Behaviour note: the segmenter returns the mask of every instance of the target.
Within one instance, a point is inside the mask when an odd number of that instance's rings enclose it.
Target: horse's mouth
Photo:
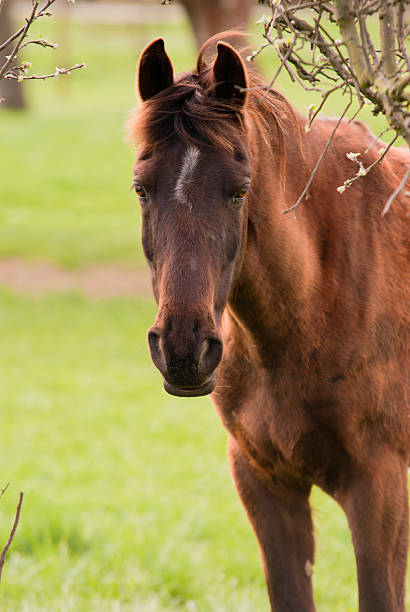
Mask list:
[[[164,388],[166,392],[172,395],[180,397],[195,397],[207,395],[211,393],[214,390],[216,382],[216,370],[211,378],[202,385],[197,387],[189,388],[175,386],[164,379]]]

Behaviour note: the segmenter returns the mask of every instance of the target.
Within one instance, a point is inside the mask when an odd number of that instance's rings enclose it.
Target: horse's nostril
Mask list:
[[[221,361],[223,348],[221,341],[215,338],[208,338],[203,341],[198,362],[198,373],[203,376],[205,376],[214,371]]]
[[[152,359],[156,367],[162,372],[166,369],[166,361],[163,354],[160,343],[160,337],[159,333],[151,329],[148,333],[148,342]]]
[[[152,330],[151,329],[148,333],[148,341],[150,348],[155,350],[160,347],[159,346],[159,341],[160,337],[158,333]]]

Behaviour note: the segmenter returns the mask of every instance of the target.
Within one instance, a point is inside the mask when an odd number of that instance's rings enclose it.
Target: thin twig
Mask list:
[[[9,485],[9,483],[8,481],[2,490],[1,490],[0,494],[0,498],[1,498],[7,489]]]
[[[37,39],[33,39],[28,41],[24,43],[20,46],[20,51],[25,47],[32,44],[36,44],[45,47],[49,47],[54,49],[58,48],[58,44],[50,42],[45,39],[41,38]]]
[[[7,47],[11,42],[20,36],[23,31],[25,26],[23,26],[12,35],[4,42],[0,45],[0,51],[1,51]]]
[[[397,139],[399,135],[397,132],[394,137],[387,146],[383,148],[382,152],[378,158],[367,167],[364,167],[362,162],[356,159],[356,156],[353,156],[353,160],[359,164],[359,170],[355,176],[344,181],[343,185],[337,188],[340,193],[344,193],[345,189],[351,187],[352,183],[364,176],[365,176],[377,165],[381,163],[389,150]],[[350,152],[348,156],[350,159]]]
[[[8,540],[5,545],[2,551],[0,558],[0,583],[1,581],[2,572],[5,561],[5,558],[9,548],[13,540],[19,521],[22,504],[23,498],[23,492],[20,492],[19,496],[19,500],[16,511],[14,521]]]
[[[366,154],[371,150],[378,140],[380,140],[381,136],[382,136],[387,132],[393,129],[389,127],[388,127],[384,129],[376,136],[374,136],[374,137],[369,145],[364,151]]]
[[[57,0],[46,0],[45,4],[39,9],[39,0],[33,0],[33,7],[29,17],[25,19],[26,23],[22,26],[4,42],[0,46],[0,52],[15,40],[18,39],[16,44],[12,52],[7,58],[5,64],[0,69],[0,79],[9,72],[9,68],[14,60],[17,54],[23,45],[23,42],[31,25],[39,18],[51,15],[48,11],[49,7]]]
[[[0,69],[0,78],[2,78],[8,71],[26,35],[28,30],[35,18],[37,8],[37,4],[35,3],[29,18],[26,19],[26,24],[23,29],[19,38],[11,54],[7,57],[6,61]]]
[[[285,63],[289,57],[293,50],[296,41],[296,37],[295,36],[290,46],[286,45],[286,50],[285,55],[282,56],[280,55],[281,62],[275,74],[272,78],[269,86],[269,90],[272,87],[275,82]]]
[[[389,210],[392,203],[402,190],[404,187],[410,175],[410,167],[409,167],[402,180],[396,189],[391,195],[387,201],[385,205],[381,214],[381,216],[385,216]]]
[[[295,204],[289,208],[283,210],[281,214],[286,214],[291,212],[294,219],[296,218],[296,210],[301,202],[305,197],[309,197],[309,189],[312,182],[326,153],[330,146],[332,142],[334,136],[339,126],[345,115],[352,103],[352,99],[351,98],[348,104],[340,117],[337,122],[317,162],[304,189]]]
[[[322,109],[328,98],[333,92],[340,88],[339,84],[338,86],[332,88],[328,90],[322,94],[322,100],[318,107],[309,117],[308,121],[306,125],[310,128],[313,123],[313,122],[319,113]]]
[[[44,80],[57,77],[61,75],[68,74],[75,70],[86,66],[85,62],[80,64],[76,64],[70,68],[57,68],[55,72],[50,74],[42,75],[36,75],[38,74],[24,76],[20,75],[13,74],[11,71],[6,78],[12,79],[20,81],[27,80]]]
[[[405,42],[406,38],[404,20],[404,13],[405,9],[404,2],[399,2],[398,8],[397,19],[397,36],[400,50],[405,60],[407,67],[408,71],[410,71],[410,59],[408,55]]]

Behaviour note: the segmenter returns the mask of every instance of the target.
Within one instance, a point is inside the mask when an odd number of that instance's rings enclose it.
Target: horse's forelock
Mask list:
[[[136,144],[144,143],[144,147],[153,149],[159,145],[176,136],[183,142],[187,144],[206,144],[223,149],[232,149],[234,133],[243,122],[236,122],[235,128],[232,118],[235,114],[240,119],[237,109],[227,103],[222,103],[214,98],[211,94],[212,85],[207,71],[199,75],[193,73],[189,75],[183,75],[170,87],[148,100],[136,109],[130,121],[129,128],[130,140]]]
[[[297,123],[294,119],[294,112],[291,106],[281,94],[275,91],[267,91],[264,79],[256,71],[248,70],[249,90],[245,107],[241,110],[227,102],[222,102],[213,95],[214,84],[212,70],[212,62],[215,56],[210,55],[210,51],[222,36],[218,35],[208,40],[200,50],[195,72],[180,75],[171,86],[149,99],[135,110],[129,123],[129,139],[135,144],[143,144],[145,149],[152,150],[171,139],[177,138],[186,145],[208,145],[224,150],[233,151],[236,137],[245,135],[249,121],[256,126],[267,147],[271,148],[274,139],[282,154],[280,158],[280,175],[284,177],[286,162],[286,153],[285,140],[289,132]],[[234,37],[243,36],[242,32],[226,32],[224,36]],[[276,126],[276,136],[272,136],[272,125]],[[295,135],[300,141],[300,134]]]

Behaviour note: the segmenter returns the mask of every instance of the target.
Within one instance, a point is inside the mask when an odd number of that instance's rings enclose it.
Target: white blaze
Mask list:
[[[185,188],[187,184],[190,180],[192,174],[198,162],[200,152],[198,148],[193,146],[189,146],[185,153],[185,154],[179,175],[176,183],[174,192],[177,199],[182,200],[190,204]]]

